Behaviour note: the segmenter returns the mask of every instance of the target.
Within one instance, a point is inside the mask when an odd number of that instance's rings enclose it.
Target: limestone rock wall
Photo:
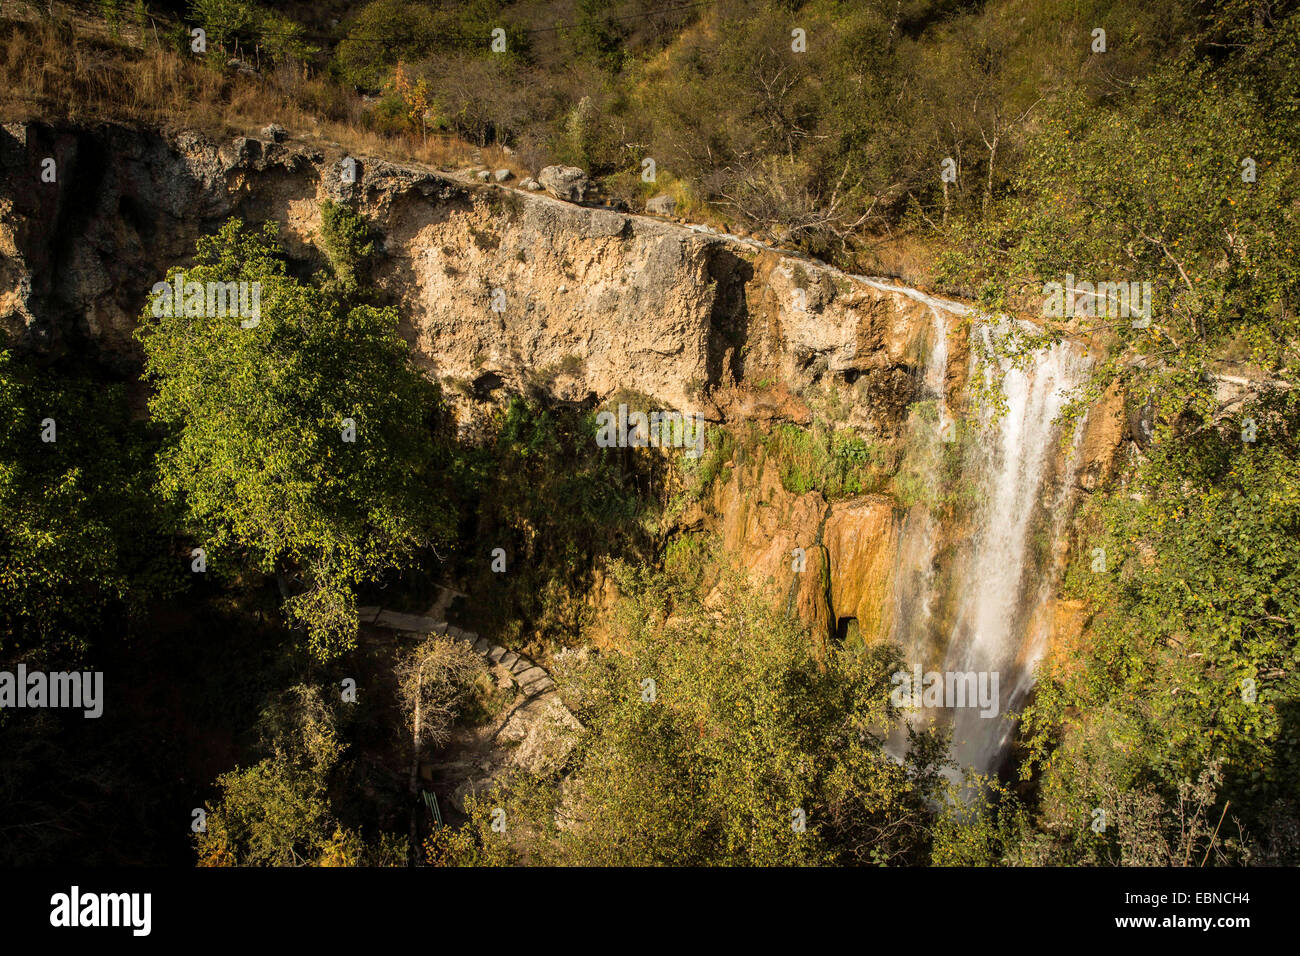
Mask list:
[[[461,386],[452,393],[472,401],[489,397],[494,389],[542,381],[561,399],[605,398],[623,389],[642,394],[665,406],[721,418],[729,412],[705,399],[706,388],[774,380],[812,400],[834,387],[844,421],[890,433],[916,391],[917,349],[931,320],[928,308],[912,298],[805,258],[700,227],[562,202],[543,194],[461,178],[451,173],[357,157],[356,182],[344,182],[342,149],[239,137],[215,141],[200,134],[109,125],[56,126],[25,122],[0,127],[0,322],[20,346],[50,350],[92,347],[129,369],[140,357],[131,334],[153,284],[192,255],[196,239],[231,217],[280,223],[283,243],[305,272],[321,264],[313,245],[325,197],[350,204],[374,226],[380,250],[372,280],[402,312],[405,334],[430,372]],[[55,182],[41,180],[45,159],[55,160]]]
[[[901,433],[908,406],[921,396],[927,350],[935,343],[936,307],[959,315],[961,308],[881,281],[852,276],[810,259],[700,227],[563,202],[549,196],[432,169],[355,156],[356,181],[346,181],[342,148],[121,126],[24,123],[0,126],[0,324],[18,347],[45,351],[94,350],[129,374],[140,361],[132,333],[153,284],[193,254],[196,240],[233,215],[252,223],[275,220],[295,267],[305,274],[323,264],[313,242],[327,197],[357,209],[374,228],[378,251],[371,280],[401,312],[404,333],[422,364],[468,414],[525,385],[543,388],[557,400],[603,400],[622,392],[635,400],[719,419],[807,421],[814,411],[887,441]],[[725,547],[792,612],[828,638],[850,617],[868,641],[887,633],[902,513],[887,497],[869,496],[830,505],[818,495],[785,492],[775,469],[760,461],[738,463],[699,519],[720,533]],[[1125,430],[1115,393],[1089,428],[1080,482],[1090,489],[1111,469]],[[948,402],[959,403],[968,365],[964,337],[949,323],[944,388]],[[791,552],[805,549],[806,570],[795,576]],[[43,178],[47,158],[55,160],[54,182]]]
[[[736,463],[729,476],[712,487],[710,500],[685,520],[718,535],[726,556],[788,613],[809,625],[814,634],[825,640],[844,638],[846,623],[852,618],[863,641],[870,643],[889,638],[894,581],[904,512],[887,495],[871,494],[828,503],[818,491],[799,494],[784,489],[776,465],[760,452],[756,457]],[[802,570],[796,549],[802,549]]]

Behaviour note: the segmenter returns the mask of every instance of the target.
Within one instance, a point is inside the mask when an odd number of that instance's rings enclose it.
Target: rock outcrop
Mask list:
[[[890,637],[892,597],[903,512],[888,495],[870,494],[828,502],[819,492],[796,493],[785,489],[776,464],[761,451],[753,459],[735,462],[730,474],[711,489],[711,499],[683,519],[685,525],[717,534],[726,555],[747,574],[751,583],[766,592],[789,614],[802,620],[822,640],[842,640],[856,633],[864,643],[873,643]]]
[[[46,351],[90,349],[131,373],[141,359],[132,333],[154,283],[193,255],[196,241],[233,215],[252,223],[276,221],[287,253],[304,272],[324,264],[315,244],[326,198],[354,207],[376,231],[378,252],[368,281],[402,316],[402,330],[423,367],[442,382],[465,422],[507,393],[540,388],[559,401],[592,402],[613,398],[725,420],[808,422],[817,416],[886,444],[904,434],[910,406],[939,389],[956,408],[969,368],[964,336],[952,333],[965,307],[881,280],[849,275],[812,259],[739,236],[578,203],[588,199],[589,183],[580,169],[549,167],[517,188],[450,172],[347,155],[341,148],[298,144],[272,129],[266,138],[214,139],[199,134],[119,126],[23,123],[0,127],[0,323],[18,347]],[[761,461],[736,463],[731,481],[717,483],[706,514],[697,516],[783,605],[829,639],[857,632],[868,643],[889,634],[902,511],[888,497],[867,496],[829,504],[818,495],[786,492],[774,467]],[[1089,424],[1077,484],[1090,491],[1112,471],[1123,434],[1143,430],[1124,418],[1122,397],[1114,392]],[[927,359],[942,340],[946,362],[927,386]],[[797,547],[807,561],[802,571],[792,570]]]
[[[670,194],[662,193],[653,197],[646,202],[646,210],[647,214],[666,218],[674,216],[676,211],[676,201]]]
[[[216,141],[195,133],[148,130],[115,125],[65,126],[25,123],[0,129],[0,321],[22,346],[46,349],[94,347],[130,367],[140,358],[131,334],[153,284],[193,254],[195,241],[233,215],[251,222],[276,220],[288,253],[311,268],[322,261],[314,245],[324,198],[346,203],[366,217],[381,238],[373,282],[401,310],[406,335],[431,373],[451,384],[456,400],[477,401],[496,384],[519,389],[552,367],[571,371],[568,398],[607,397],[622,388],[679,411],[718,412],[700,397],[707,388],[776,379],[813,406],[832,394],[843,421],[889,433],[915,392],[918,347],[932,321],[929,307],[900,288],[844,274],[824,264],[747,239],[606,209],[583,207],[540,193],[357,156],[344,175],[344,150],[245,137]],[[56,162],[56,181],[41,180],[45,159]]]
[[[540,170],[537,178],[542,187],[555,198],[572,203],[581,203],[586,199],[591,187],[590,179],[581,168],[552,165]]]

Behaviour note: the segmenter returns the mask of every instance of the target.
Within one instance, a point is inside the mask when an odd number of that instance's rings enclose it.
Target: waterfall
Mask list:
[[[956,579],[957,614],[947,643],[943,671],[998,674],[998,716],[983,716],[979,708],[968,706],[952,710],[952,755],[960,766],[982,771],[995,771],[1015,727],[1005,715],[1021,705],[1032,683],[1033,671],[1045,648],[1046,626],[1036,614],[1050,595],[1056,572],[1055,538],[1062,532],[1076,456],[1068,454],[1060,467],[1060,426],[1055,422],[1073,388],[1083,380],[1088,362],[1080,347],[1068,342],[1033,354],[1030,366],[1022,371],[1008,361],[990,362],[984,370],[986,376],[999,375],[1006,400],[1006,412],[994,419],[992,410],[984,409],[982,423],[988,438],[967,462],[979,481],[979,501],[972,522],[973,533]],[[985,324],[975,331],[989,344],[999,331]],[[1083,429],[1075,427],[1072,444],[1077,443]]]
[[[971,373],[998,379],[1006,401],[1001,413],[982,408],[974,440],[963,443],[961,474],[968,487],[968,504],[942,522],[933,501],[911,504],[904,519],[896,566],[893,636],[917,678],[925,673],[985,675],[992,691],[992,675],[997,674],[996,714],[984,716],[979,706],[951,706],[951,699],[914,710],[908,719],[917,728],[934,721],[952,730],[951,755],[959,768],[995,773],[1004,757],[1015,727],[1006,714],[1022,705],[1033,683],[1033,670],[1046,648],[1048,625],[1040,614],[1050,599],[1059,570],[1056,543],[1064,529],[1073,479],[1074,454],[1063,454],[1058,416],[1072,390],[1085,376],[1089,362],[1080,346],[1068,342],[1030,354],[1023,369],[1007,358],[992,357],[981,369],[972,348]],[[940,424],[950,415],[943,384],[948,352],[946,346],[948,302],[928,301],[935,318],[934,341],[924,371],[923,402],[936,404]],[[918,415],[909,427],[909,443],[930,488],[938,487],[944,454],[958,454],[956,445],[944,449],[931,413],[923,429]],[[970,332],[989,347],[1006,332],[1007,325],[978,324]],[[891,734],[888,747],[897,755],[906,742],[901,726]],[[1071,438],[1076,444],[1083,429],[1077,426]],[[941,561],[941,540],[948,542]]]

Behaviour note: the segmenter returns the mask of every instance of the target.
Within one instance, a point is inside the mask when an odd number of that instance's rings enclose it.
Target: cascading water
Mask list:
[[[1066,467],[1058,468],[1061,429],[1056,420],[1074,387],[1082,382],[1089,362],[1080,348],[1069,342],[1032,354],[1032,364],[1022,370],[1005,361],[987,364],[985,376],[1000,375],[1007,408],[995,421],[986,408],[983,424],[992,441],[974,452],[975,461],[967,463],[978,469],[980,499],[973,518],[974,533],[956,577],[956,617],[947,643],[944,672],[998,674],[997,716],[986,716],[977,706],[958,707],[951,712],[952,754],[959,766],[986,772],[995,770],[1009,742],[1014,725],[1005,715],[1022,703],[1043,648],[1045,635],[1033,628],[1038,609],[1048,597],[1056,569],[1053,544],[1066,509],[1074,455],[1066,456]],[[999,332],[987,324],[976,329],[988,345]],[[1082,430],[1076,427],[1072,441],[1077,442]]]
[[[1063,343],[1031,355],[1024,369],[1007,359],[993,357],[980,369],[973,348],[971,373],[998,378],[1005,398],[1004,411],[982,410],[979,441],[966,442],[961,474],[973,487],[973,503],[953,528],[943,528],[933,502],[912,503],[904,521],[896,567],[893,638],[918,676],[925,673],[986,675],[989,690],[997,673],[996,711],[935,701],[911,713],[911,723],[919,727],[933,720],[952,729],[951,754],[958,767],[986,774],[998,770],[1015,726],[1005,715],[1023,703],[1046,644],[1046,628],[1037,614],[1053,591],[1057,570],[1054,544],[1063,529],[1073,477],[1073,455],[1062,456],[1058,418],[1071,390],[1083,380],[1089,362],[1078,345]],[[924,401],[938,406],[923,425],[919,418],[912,423],[910,440],[930,491],[938,488],[949,409],[943,386],[948,354],[946,314],[964,311],[959,305],[923,297],[937,323],[924,377]],[[1004,334],[1007,327],[980,323],[971,331],[988,347]],[[897,756],[906,745],[902,728],[895,729],[888,746]],[[940,542],[947,531],[949,548],[940,568]]]

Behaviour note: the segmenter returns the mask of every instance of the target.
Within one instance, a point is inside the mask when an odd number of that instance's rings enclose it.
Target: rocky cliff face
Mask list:
[[[824,641],[843,639],[855,631],[868,643],[888,637],[900,534],[904,513],[888,495],[872,494],[829,502],[818,492],[796,494],[783,487],[777,466],[760,449],[753,458],[737,462],[733,471],[713,487],[710,498],[687,516],[683,524],[718,534],[725,552],[736,557],[753,582],[766,589],[788,612],[808,624],[816,636]]]
[[[230,216],[279,222],[287,250],[307,267],[320,259],[312,244],[325,197],[350,204],[375,227],[381,252],[373,280],[401,309],[405,333],[426,366],[466,402],[485,398],[496,388],[540,383],[560,399],[604,398],[626,388],[668,407],[718,418],[753,410],[731,408],[724,385],[780,382],[812,406],[833,391],[842,421],[891,434],[916,391],[918,352],[930,322],[928,307],[905,294],[759,243],[672,222],[562,202],[543,195],[442,172],[357,158],[355,182],[345,182],[343,151],[241,137],[217,141],[196,134],[114,126],[62,127],[30,123],[6,125],[0,133],[0,320],[20,346],[51,349],[95,347],[128,367],[137,357],[131,333],[153,283],[192,254],[195,240]],[[45,182],[46,159],[54,160],[54,182]],[[704,398],[711,386],[723,400],[721,406]]]
[[[564,202],[535,192],[475,181],[472,176],[346,156],[341,149],[243,137],[214,140],[198,134],[107,125],[75,127],[27,123],[0,127],[0,322],[16,346],[44,351],[94,350],[129,373],[140,358],[131,334],[154,283],[193,254],[196,240],[233,215],[253,223],[274,219],[296,267],[307,273],[323,262],[313,243],[325,198],[356,208],[374,228],[379,250],[371,281],[401,311],[404,334],[429,372],[443,381],[465,422],[507,392],[540,388],[557,401],[605,400],[620,393],[647,406],[700,413],[713,420],[830,419],[887,444],[904,433],[909,407],[926,393],[951,409],[960,404],[969,362],[964,337],[951,320],[962,308],[748,240],[678,223]],[[829,503],[816,493],[798,495],[783,489],[778,468],[762,459],[738,462],[689,522],[719,532],[728,555],[827,640],[855,630],[868,642],[891,633],[905,509],[882,494]],[[1078,484],[1090,489],[1111,466],[1124,433],[1121,397],[1113,393],[1087,428]],[[803,573],[794,573],[794,549],[806,555]]]

